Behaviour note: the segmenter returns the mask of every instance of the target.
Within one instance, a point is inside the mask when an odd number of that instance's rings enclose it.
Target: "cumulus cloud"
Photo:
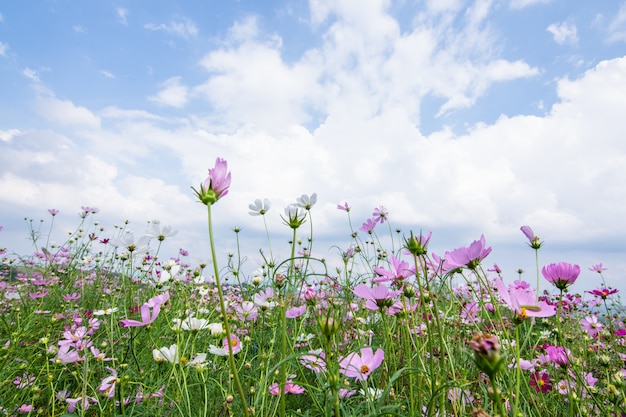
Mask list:
[[[48,120],[56,124],[75,127],[97,129],[100,127],[100,118],[84,106],[77,106],[69,100],[61,100],[50,94],[40,94],[37,99],[37,106],[40,113]]]
[[[186,86],[181,84],[181,77],[171,77],[160,85],[161,89],[156,95],[148,97],[150,100],[158,104],[165,106],[169,106],[178,108],[182,107],[187,103],[189,88]]]
[[[568,22],[564,22],[560,23],[554,23],[549,25],[546,30],[552,34],[555,42],[561,45],[568,43],[571,44],[576,44],[578,40],[577,28],[575,24]]]
[[[166,24],[165,23],[157,24],[149,23],[144,25],[144,28],[149,30],[156,31],[163,31],[167,33],[175,35],[182,38],[187,39],[193,38],[197,36],[198,32],[197,28],[193,21],[187,18],[183,18]]]

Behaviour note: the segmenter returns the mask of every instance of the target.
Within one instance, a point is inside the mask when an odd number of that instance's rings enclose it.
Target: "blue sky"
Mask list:
[[[626,223],[623,219],[626,205],[626,126],[623,121],[626,104],[626,3],[573,0],[426,0],[422,1],[344,0],[274,1],[115,1],[92,2],[48,1],[0,4],[0,225],[0,247],[26,251],[24,217],[47,218],[47,208],[60,208],[59,228],[75,226],[81,205],[98,206],[100,222],[111,225],[129,219],[136,234],[143,231],[146,221],[157,219],[180,230],[169,245],[188,249],[198,261],[206,257],[205,216],[188,187],[199,184],[217,156],[227,159],[234,175],[231,192],[218,209],[223,252],[234,251],[231,227],[243,227],[252,271],[264,236],[262,221],[248,215],[247,205],[257,198],[269,198],[273,205],[267,220],[279,246],[287,236],[278,214],[301,194],[319,193],[314,222],[321,257],[329,255],[330,244],[349,244],[346,215],[335,208],[345,200],[353,206],[352,219],[357,227],[370,216],[374,207],[387,206],[394,229],[433,230],[433,249],[440,253],[471,242],[484,234],[494,250],[488,262],[501,264],[511,280],[518,268],[533,270],[533,258],[518,228],[529,223],[546,243],[541,263],[564,261],[579,263],[585,272],[593,263],[605,263],[609,284],[626,289]],[[598,277],[586,271],[584,286],[592,289]]]

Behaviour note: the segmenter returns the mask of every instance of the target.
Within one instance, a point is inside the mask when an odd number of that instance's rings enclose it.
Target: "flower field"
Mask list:
[[[415,230],[402,235],[389,228],[388,210],[381,206],[361,226],[353,227],[348,202],[337,207],[345,213],[352,244],[338,250],[334,262],[316,257],[313,225],[317,195],[302,195],[280,215],[291,234],[288,257],[275,260],[267,226],[267,246],[261,249],[265,265],[255,271],[246,271],[237,255],[216,259],[215,242],[212,207],[229,194],[231,177],[226,161],[218,158],[206,180],[193,192],[206,210],[212,263],[191,266],[183,249],[175,259],[161,259],[158,252],[176,232],[153,220],[143,236],[136,236],[123,226],[109,230],[98,222],[96,208],[83,207],[76,230],[61,244],[52,246],[48,240],[59,212],[50,208],[49,233],[29,229],[35,252],[29,256],[12,255],[9,248],[0,248],[0,415],[15,416],[420,416],[626,416],[626,326],[617,290],[603,285],[583,293],[576,292],[577,280],[587,276],[604,283],[602,264],[582,267],[564,262],[542,265],[539,261],[543,243],[529,226],[521,226],[520,239],[527,239],[529,250],[521,255],[537,259],[532,281],[502,276],[485,237],[438,255],[428,250],[431,233]],[[250,213],[263,222],[272,205],[268,200],[258,200],[249,205]]]

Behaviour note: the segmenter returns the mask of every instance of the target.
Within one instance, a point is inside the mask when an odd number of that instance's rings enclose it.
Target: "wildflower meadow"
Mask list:
[[[314,229],[316,194],[302,196],[279,213],[292,238],[273,248],[265,217],[274,213],[269,199],[252,201],[249,214],[258,217],[267,234],[262,267],[248,271],[244,255],[236,251],[225,260],[216,257],[214,224],[230,221],[211,210],[230,194],[231,173],[225,160],[218,158],[203,184],[192,190],[206,212],[210,263],[191,266],[183,249],[176,258],[162,259],[159,253],[176,231],[153,220],[143,236],[136,236],[125,226],[108,229],[97,220],[97,209],[83,206],[76,228],[61,245],[49,243],[58,211],[49,209],[48,233],[31,225],[28,232],[35,250],[31,255],[13,254],[9,248],[0,248],[0,416],[329,416],[441,416],[626,416],[626,326],[617,290],[601,284],[591,291],[577,292],[577,280],[592,278],[603,284],[603,265],[540,264],[543,242],[529,226],[522,226],[519,235],[530,247],[519,255],[537,260],[530,282],[501,274],[485,236],[439,255],[428,251],[432,233],[423,230],[395,231],[389,224],[389,212],[383,206],[374,209],[371,218],[354,226],[348,202],[337,206],[346,215],[346,235],[353,238],[347,247],[337,248],[336,259],[318,257]]]

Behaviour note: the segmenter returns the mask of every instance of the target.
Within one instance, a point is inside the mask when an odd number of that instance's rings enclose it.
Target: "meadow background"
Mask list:
[[[209,261],[202,216],[195,206],[188,186],[202,181],[208,164],[221,155],[238,174],[233,180],[238,193],[222,203],[229,219],[218,224],[221,254],[235,250],[231,229],[239,226],[254,270],[263,262],[256,254],[264,239],[263,228],[247,214],[247,205],[258,198],[269,198],[276,208],[286,206],[303,193],[318,193],[319,220],[315,224],[320,249],[351,242],[336,204],[350,202],[355,222],[365,222],[374,207],[387,206],[394,228],[419,227],[436,233],[430,249],[439,254],[485,234],[509,276],[519,269],[533,270],[532,260],[520,259],[519,225],[530,224],[545,242],[544,261],[608,265],[606,280],[623,289],[625,243],[624,140],[626,7],[623,1],[599,2],[555,0],[403,1],[291,1],[149,2],[122,3],[112,0],[89,4],[41,0],[28,7],[16,2],[0,5],[0,218],[4,227],[0,244],[22,254],[32,249],[24,236],[24,216],[38,222],[50,207],[61,210],[56,225],[61,235],[72,230],[81,206],[99,207],[102,223],[122,226],[127,219],[135,233],[143,233],[147,221],[157,220],[180,231],[168,257],[185,247],[197,263]],[[266,218],[270,227],[286,241],[276,211]]]

